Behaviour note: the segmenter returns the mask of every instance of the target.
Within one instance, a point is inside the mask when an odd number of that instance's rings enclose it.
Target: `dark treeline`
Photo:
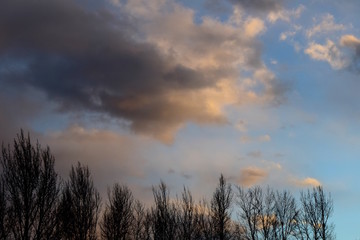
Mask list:
[[[149,208],[136,199],[127,185],[117,184],[108,189],[108,199],[101,204],[100,196],[94,185],[89,169],[79,163],[70,170],[69,179],[62,181],[54,169],[55,160],[49,148],[42,149],[39,143],[31,144],[30,137],[21,132],[11,145],[3,145],[1,157],[0,208],[0,238],[25,240],[36,239],[63,239],[86,240],[94,239],[131,240],[214,239],[274,240],[297,239],[334,239],[334,225],[329,221],[333,211],[333,202],[330,194],[324,193],[323,187],[316,187],[300,193],[300,199],[296,199],[289,191],[275,191],[269,187],[265,189],[259,187],[245,188],[229,185],[222,174],[210,201],[204,199],[196,203],[189,189],[185,187],[180,196],[172,200],[167,185],[161,181],[159,185],[153,187],[154,203]]]

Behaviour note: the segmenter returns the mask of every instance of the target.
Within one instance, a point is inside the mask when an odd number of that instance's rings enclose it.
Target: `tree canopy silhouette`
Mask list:
[[[59,214],[60,214],[62,237],[67,239],[86,240],[92,240],[97,239],[97,233],[96,231],[100,208],[100,196],[94,185],[88,166],[82,166],[79,162],[76,167],[72,166],[70,177],[62,191],[62,197],[60,201],[60,209]]]
[[[205,198],[198,202],[194,200],[190,190],[184,187],[181,197],[171,198],[169,189],[164,181],[152,188],[154,200],[153,204],[147,207],[133,196],[130,188],[123,184],[116,183],[108,191],[108,201],[102,210],[100,196],[95,186],[88,167],[79,163],[71,168],[68,179],[62,184],[59,183],[59,178],[54,168],[55,160],[48,147],[43,149],[38,142],[31,143],[29,133],[26,137],[22,129],[11,146],[2,144],[0,190],[0,239],[31,240],[59,239],[90,240],[104,239],[109,240],[223,240],[227,239],[242,240],[288,240],[292,239],[311,240],[335,240],[334,225],[330,220],[333,213],[333,200],[330,194],[326,194],[322,186],[300,192],[300,201],[297,201],[290,191],[276,191],[269,187],[263,189],[257,185],[248,189],[237,185],[235,195],[232,186],[222,174],[209,203]]]
[[[1,161],[3,173],[2,174],[2,179],[0,199],[0,212],[3,222],[5,218],[7,222],[3,223],[1,227],[2,235],[4,238],[28,240],[31,239],[54,239],[58,238],[57,225],[57,203],[59,192],[58,176],[54,169],[54,158],[50,151],[49,147],[42,149],[38,141],[34,146],[30,140],[30,136],[25,136],[22,130],[14,141],[13,148],[9,144],[6,148],[3,144]],[[6,211],[8,216],[3,218]]]

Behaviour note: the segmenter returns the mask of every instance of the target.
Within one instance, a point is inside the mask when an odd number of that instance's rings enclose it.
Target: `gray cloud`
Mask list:
[[[137,93],[156,93],[172,88],[197,88],[208,84],[200,73],[180,65],[172,64],[170,60],[162,56],[149,44],[136,42],[129,33],[133,32],[129,23],[105,10],[93,12],[89,12],[77,5],[69,1],[39,1],[37,5],[26,1],[11,1],[0,9],[0,34],[6,38],[1,41],[0,49],[5,57],[4,62],[10,65],[21,60],[25,66],[22,74],[33,84],[49,92],[51,97],[59,97],[63,96],[71,102],[74,100],[90,107],[94,105],[89,99],[89,94],[98,94],[99,97],[133,95]],[[12,71],[8,75],[13,75]],[[13,14],[17,15],[16,19]]]
[[[245,10],[254,12],[265,13],[273,11],[278,11],[282,9],[284,0],[230,0],[226,1],[220,0],[205,0],[204,4],[205,8],[211,11],[221,13],[227,13],[231,12],[231,5],[241,6]]]
[[[233,63],[243,57],[244,66],[253,69],[262,67],[260,44],[252,37],[241,36],[236,30],[210,19],[201,26],[189,21],[194,21],[186,11],[172,12],[154,20],[151,34],[145,30],[148,26],[141,21],[142,19],[125,7],[113,11],[106,8],[105,4],[85,3],[81,1],[57,0],[31,2],[23,0],[7,0],[1,3],[0,12],[0,80],[2,84],[33,87],[44,92],[48,98],[59,105],[62,111],[72,111],[83,110],[104,113],[116,118],[128,120],[133,131],[153,136],[167,142],[171,141],[175,131],[188,121],[203,123],[227,123],[226,117],[221,110],[224,105],[246,101],[247,88],[235,91],[235,81],[238,77],[238,66]],[[159,46],[156,33],[161,37],[162,32],[158,30],[159,25],[170,34],[166,36],[174,48],[164,52],[164,46]],[[174,29],[174,24],[183,24],[184,28],[178,31]],[[243,49],[247,56],[240,56],[239,49]],[[235,46],[222,45],[229,42],[234,42]],[[164,16],[175,22],[167,21]]]
[[[31,134],[32,139],[38,139],[43,147],[46,143],[51,149],[52,154],[56,157],[56,168],[62,178],[67,179],[71,166],[76,164],[79,160],[83,164],[89,165],[94,181],[104,197],[106,196],[106,188],[116,182],[126,182],[131,185],[146,178],[150,167],[145,158],[143,152],[146,148],[145,142],[136,140],[130,136],[126,135],[122,135],[111,131],[106,130],[88,129],[74,125],[62,131],[49,132],[44,134]],[[139,187],[135,189],[138,191]]]
[[[282,0],[231,0],[229,1],[233,3],[241,6],[246,9],[264,12],[275,11],[277,11],[281,9],[282,8],[283,2]]]
[[[229,5],[227,1],[219,0],[205,0],[204,5],[205,9],[211,12],[218,13],[229,13],[231,10],[231,5]]]
[[[124,117],[131,120],[146,118],[155,118],[159,116],[168,103],[160,103],[156,108],[146,109],[132,108],[128,103],[135,100],[134,104],[141,99],[163,93],[172,89],[178,90],[195,89],[211,85],[213,80],[210,76],[205,77],[203,73],[175,63],[170,59],[161,55],[151,44],[141,43],[134,40],[135,31],[129,22],[121,16],[115,15],[106,10],[90,11],[71,1],[42,1],[34,2],[16,0],[3,2],[0,11],[0,33],[2,37],[0,44],[0,58],[3,66],[0,72],[2,81],[15,82],[21,84],[34,86],[46,92],[49,98],[61,103],[63,109],[83,108],[100,111],[105,111],[115,116]]]
[[[0,80],[0,133],[0,146],[3,142],[5,145],[12,143],[13,140],[22,128],[26,132],[31,130],[30,124],[37,116],[41,116],[43,113],[42,109],[44,108],[44,96],[40,93],[33,89],[29,89],[26,87],[20,87],[7,84],[1,82]],[[23,94],[18,94],[19,91]]]
[[[340,41],[340,45],[342,46],[350,49],[350,55],[352,55],[348,58],[352,59],[349,62],[349,69],[351,70],[355,70],[356,72],[360,72],[360,39],[353,35],[345,35],[341,37]]]

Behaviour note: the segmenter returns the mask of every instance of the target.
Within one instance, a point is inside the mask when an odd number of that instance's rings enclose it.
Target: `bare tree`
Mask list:
[[[153,232],[152,228],[154,224],[153,223],[152,215],[152,211],[148,209],[146,209],[145,214],[144,222],[143,223],[144,229],[144,233],[143,238],[140,239],[143,240],[149,240],[154,239],[153,236]]]
[[[176,239],[177,233],[177,210],[174,203],[171,203],[169,197],[169,191],[165,183],[162,180],[158,187],[158,188],[153,187],[153,191],[155,206],[152,210],[153,224],[152,230],[153,230],[154,239],[165,240],[169,240]]]
[[[112,190],[108,192],[109,204],[106,206],[101,224],[101,230],[103,239],[112,240],[122,240],[129,239],[131,235],[131,228],[135,221],[133,213],[134,203],[134,198],[131,191],[128,187],[115,184]]]
[[[6,239],[7,239],[10,233],[9,229],[11,225],[11,221],[8,216],[8,210],[5,195],[5,190],[3,182],[3,180],[1,177],[0,182],[0,238],[1,240]]]
[[[209,203],[205,200],[207,199],[202,199],[198,204],[196,208],[195,215],[195,234],[194,232],[195,239],[202,239],[200,240],[209,239],[213,239],[214,237],[214,231],[213,222],[211,218],[210,212],[211,212],[209,205]]]
[[[141,240],[146,239],[146,229],[145,225],[146,219],[146,213],[144,205],[138,200],[135,200],[135,202],[133,206],[133,225],[131,226],[132,236],[134,240]]]
[[[240,201],[239,205],[242,211],[240,215],[243,225],[247,226],[248,232],[248,237],[251,239],[258,239],[261,235],[263,240],[267,240],[272,239],[273,232],[273,223],[275,219],[274,207],[275,201],[275,196],[273,190],[267,187],[265,192],[258,186],[250,188],[246,191],[239,189],[239,196],[238,201]]]
[[[232,231],[232,239],[237,240],[247,240],[249,239],[246,234],[246,230],[244,226],[239,222],[233,222]]]
[[[261,189],[257,187],[250,189],[246,190],[238,186],[238,192],[236,202],[240,210],[239,215],[240,225],[242,226],[242,230],[246,236],[246,239],[254,240],[258,240],[258,225],[259,217],[258,219],[259,210],[258,203],[260,196],[256,196],[263,193],[260,192]]]
[[[272,236],[278,239],[287,240],[292,236],[296,236],[297,225],[299,220],[299,211],[296,205],[295,199],[289,191],[283,191],[281,192],[277,191],[275,198],[275,215],[276,219],[273,228],[278,230],[274,232],[275,236]]]
[[[195,239],[196,221],[196,213],[194,201],[191,194],[190,190],[184,187],[181,200],[179,204],[179,220],[178,220],[180,227],[180,236],[178,236],[182,239],[187,240]]]
[[[258,197],[256,201],[256,205],[255,206],[259,215],[259,225],[260,230],[259,230],[264,240],[268,240],[272,239],[273,231],[273,225],[274,221],[276,221],[274,210],[275,206],[275,195],[273,191],[270,187],[267,187],[265,192],[263,195],[261,190],[259,190],[261,194],[256,195],[258,196]]]
[[[231,223],[230,214],[233,194],[232,193],[231,185],[226,183],[225,177],[221,174],[219,180],[219,184],[214,193],[211,202],[211,215],[216,238],[221,240],[230,239],[230,229]]]
[[[50,151],[49,147],[42,149],[39,143],[32,145],[29,134],[26,138],[22,130],[14,141],[13,148],[2,146],[2,155],[1,162],[3,170],[3,180],[5,196],[4,200],[8,203],[8,218],[11,219],[10,230],[11,232],[9,236],[12,239],[20,239],[24,240],[35,239],[57,239],[57,220],[56,215],[59,190],[58,177],[54,169],[54,158]],[[3,201],[2,207],[7,206]]]
[[[334,230],[334,225],[328,221],[332,215],[333,211],[333,201],[330,194],[326,196],[322,187],[319,186],[312,189],[312,191],[308,190],[307,192],[301,192],[300,200],[302,204],[302,219],[301,219],[303,226],[301,229],[303,235],[306,235],[310,238],[316,240],[320,239],[327,240],[335,239]]]
[[[64,239],[89,240],[97,239],[96,230],[100,205],[100,196],[98,192],[95,188],[88,167],[82,166],[79,162],[75,169],[73,165],[70,174],[70,178],[67,182],[63,191],[60,207],[61,228]]]

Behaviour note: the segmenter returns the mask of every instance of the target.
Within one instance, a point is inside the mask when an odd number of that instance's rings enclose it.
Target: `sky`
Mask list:
[[[65,179],[71,166],[79,161],[89,166],[98,189],[102,193],[115,182],[126,184],[133,190],[135,196],[145,202],[152,201],[151,187],[164,180],[169,186],[173,195],[181,192],[184,184],[190,188],[195,198],[210,197],[222,172],[229,183],[246,187],[269,185],[276,189],[289,189],[295,193],[310,187],[321,185],[333,196],[335,211],[332,219],[336,226],[335,231],[338,239],[358,239],[360,235],[358,215],[360,215],[360,158],[360,103],[359,99],[360,77],[360,2],[353,0],[316,0],[300,1],[278,0],[67,0],[5,0],[0,2],[0,141],[6,144],[12,141],[21,128],[28,132],[44,146],[49,145],[56,159],[56,168]]]

